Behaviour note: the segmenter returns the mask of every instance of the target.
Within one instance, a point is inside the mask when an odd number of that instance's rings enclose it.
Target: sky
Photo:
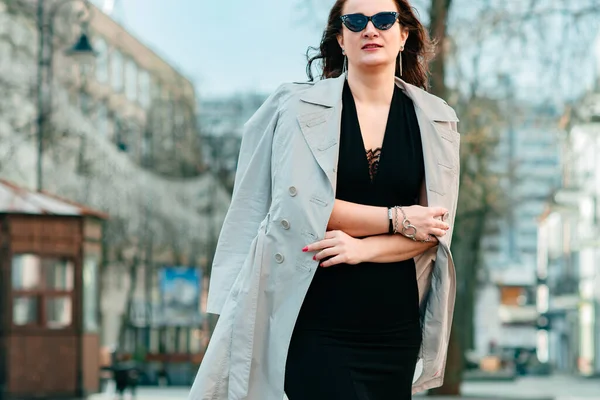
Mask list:
[[[296,6],[299,0],[114,0],[113,17],[142,42],[174,65],[195,83],[200,97],[209,97],[233,94],[237,92],[256,91],[268,93],[284,82],[307,80],[305,54],[308,46],[318,46],[322,32],[316,26],[314,20],[307,19],[306,13]],[[100,5],[109,0],[93,0]]]
[[[312,0],[312,4],[318,4],[320,13],[309,14],[298,6],[308,0],[92,0],[98,5],[114,3],[112,16],[141,41],[186,75],[195,84],[199,99],[229,95],[242,92],[261,92],[267,95],[283,82],[306,81],[306,51],[309,46],[319,46],[327,10],[334,0]],[[521,60],[518,73],[512,65],[509,70],[524,97],[535,95],[537,86],[554,86],[551,75],[545,73],[547,66],[539,60]],[[575,97],[581,90],[580,85],[588,90],[593,78],[581,70],[576,73],[583,78],[574,83],[572,70],[562,74],[568,93],[561,91],[562,96]],[[493,54],[513,64],[515,54],[522,54],[522,49],[507,51],[500,42],[495,51],[490,49],[487,58],[494,64],[498,59]],[[547,75],[546,81],[542,85],[538,77]],[[494,74],[498,66],[492,64]],[[554,41],[561,42],[560,35]]]

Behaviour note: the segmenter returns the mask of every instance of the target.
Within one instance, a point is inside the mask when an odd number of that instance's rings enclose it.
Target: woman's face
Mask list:
[[[405,43],[408,36],[408,30],[402,26],[396,21],[390,29],[384,30],[378,30],[370,20],[362,32],[353,32],[344,25],[342,27],[342,34],[338,36],[339,45],[343,48],[348,59],[349,68],[366,69],[376,67],[394,66],[401,48]],[[347,0],[342,11],[342,15],[359,13],[369,17],[381,12],[398,12],[395,0]]]

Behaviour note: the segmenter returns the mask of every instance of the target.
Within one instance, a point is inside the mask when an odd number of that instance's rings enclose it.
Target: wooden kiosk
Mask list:
[[[99,273],[102,251],[102,222],[107,215],[44,193],[28,191],[6,181],[0,180],[0,400],[27,399],[64,399],[79,398],[98,390],[99,380],[99,290]]]

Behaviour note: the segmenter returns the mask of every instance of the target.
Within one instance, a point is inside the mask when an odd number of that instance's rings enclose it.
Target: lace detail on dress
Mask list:
[[[381,147],[377,147],[379,148],[367,150],[366,153],[367,158],[369,166],[369,174],[372,182],[378,171],[380,157],[381,153]]]

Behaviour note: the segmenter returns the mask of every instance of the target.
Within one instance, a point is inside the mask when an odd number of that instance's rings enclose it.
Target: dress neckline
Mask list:
[[[382,142],[380,146],[375,148],[366,149],[355,102],[351,90],[347,81],[345,81],[344,92],[347,102],[346,106],[350,106],[350,110],[352,121],[355,124],[358,135],[358,139],[364,155],[362,159],[366,161],[365,171],[367,171],[371,183],[374,183],[377,177],[382,158],[383,151],[386,146],[386,142],[391,134],[389,132],[392,126],[391,121],[394,108],[397,102],[400,89],[395,85],[392,99],[390,105],[384,134]]]

